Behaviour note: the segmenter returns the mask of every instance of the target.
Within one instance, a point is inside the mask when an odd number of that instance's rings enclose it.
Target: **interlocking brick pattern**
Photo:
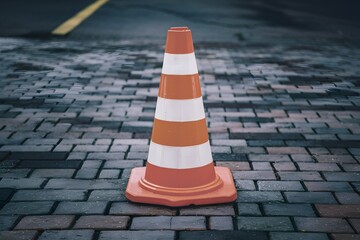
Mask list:
[[[360,163],[360,55],[358,50],[340,46],[286,45],[217,44],[203,43],[195,45],[214,160],[218,166],[227,166],[232,170],[238,191],[238,198],[235,203],[211,206],[176,208],[129,203],[123,196],[131,168],[145,165],[155,107],[163,54],[161,45],[141,42],[109,42],[97,43],[85,42],[0,39],[0,239],[184,239],[315,239],[319,240],[338,239],[357,239],[360,232]]]

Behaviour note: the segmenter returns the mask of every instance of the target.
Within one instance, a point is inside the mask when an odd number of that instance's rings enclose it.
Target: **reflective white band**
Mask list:
[[[195,55],[194,53],[186,54],[172,54],[166,53],[165,52],[164,57],[162,72],[163,74],[176,75],[189,75],[198,73],[198,71],[196,63]]]
[[[150,145],[148,159],[147,161],[154,165],[160,167],[176,169],[185,169],[199,167],[209,164],[213,161],[212,157],[211,152],[209,141],[202,144],[193,146],[181,147],[165,146],[151,142]]]
[[[204,110],[202,97],[191,99],[180,100],[168,99],[158,97],[157,102],[155,114],[155,118],[166,121],[180,122],[195,121],[200,120],[205,118],[205,114]]]

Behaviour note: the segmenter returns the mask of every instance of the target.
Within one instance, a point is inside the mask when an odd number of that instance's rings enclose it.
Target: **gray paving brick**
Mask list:
[[[304,190],[300,182],[298,181],[258,181],[257,183],[260,191],[304,191]]]
[[[46,185],[45,186],[46,189],[77,189],[81,190],[94,189],[117,189],[122,187],[125,188],[126,186],[122,180],[101,180],[103,179],[96,180],[92,180],[72,179],[50,179]]]
[[[238,215],[243,216],[241,215],[247,216],[245,215],[256,216],[260,216],[261,214],[261,212],[258,204],[246,203],[238,203],[237,205],[238,211]]]
[[[15,229],[20,230],[35,230],[56,229],[65,229],[70,228],[71,224],[76,216],[63,215],[61,216],[49,215],[45,215],[43,216],[26,216],[16,225]]]
[[[17,221],[18,217],[19,216],[0,216],[0,231],[7,230],[9,230],[14,224]]]
[[[93,190],[90,195],[88,199],[90,201],[127,201],[123,192],[118,189],[119,190]]]
[[[283,180],[296,181],[296,180],[300,181],[305,180],[323,180],[321,176],[318,172],[279,172],[280,179]]]
[[[306,187],[309,191],[331,191],[352,192],[353,190],[349,183],[345,182],[304,182],[304,183]]]
[[[99,240],[115,240],[119,239],[128,240],[151,240],[155,239],[162,240],[175,239],[175,231],[163,230],[159,231],[101,231],[99,236]]]
[[[167,216],[155,216],[153,217],[134,217],[132,221],[130,229],[135,230],[170,230],[171,228],[171,217]]]
[[[212,240],[219,239],[242,239],[263,240],[267,240],[268,238],[265,232],[256,231],[237,231],[227,230],[223,230],[221,231],[180,231],[179,235],[179,239],[181,240],[190,239],[208,239]]]
[[[0,180],[0,188],[12,188],[21,189],[38,188],[42,185],[45,180],[44,178],[30,178],[32,179],[26,178],[22,178],[14,179],[8,178],[4,178]]]
[[[264,204],[263,206],[265,214],[271,216],[316,216],[316,215],[310,204]]]
[[[329,232],[352,233],[353,231],[349,224],[344,219],[336,218],[324,218],[296,217],[295,220],[296,225],[300,231],[319,232]]]
[[[41,189],[43,190],[18,190],[11,199],[11,201],[61,201],[80,200],[84,200],[86,196],[87,191],[83,190],[45,190]]]
[[[99,201],[92,201],[88,202],[60,202],[56,209],[55,210],[54,214],[82,214],[86,215],[91,214],[103,214],[107,205],[107,202]]]
[[[286,217],[239,217],[237,218],[238,222],[238,229],[241,230],[265,231],[292,231],[293,229],[292,222],[291,224],[290,218]]]
[[[324,233],[308,233],[290,232],[271,232],[270,235],[270,239],[273,240],[289,240],[287,239],[296,240],[329,240],[328,236]]]
[[[123,202],[117,202],[112,204],[110,210],[110,214],[119,215],[175,215],[176,211],[173,209],[165,207],[157,206],[146,205],[133,203]]]
[[[260,192],[254,191],[241,191],[243,192],[239,192],[237,200],[237,202],[250,202],[248,203],[255,202],[283,202],[284,200],[280,192],[274,192],[264,191]]]
[[[31,240],[35,239],[36,235],[37,235],[37,231],[33,230],[28,230],[24,231],[0,231],[0,239],[9,240]]]
[[[180,209],[180,215],[195,215],[214,216],[220,216],[224,215],[233,216],[236,214],[232,205],[212,205],[210,206],[203,206],[189,207]]]
[[[35,202],[10,202],[5,205],[0,211],[0,215],[19,215],[40,214],[46,214],[50,213],[50,211],[54,203],[55,202],[47,202],[43,201],[41,202],[37,202],[33,201]]]
[[[336,201],[332,194],[328,192],[285,192],[285,196],[290,203],[336,203]]]
[[[216,217],[210,217],[209,220],[209,228],[212,230],[233,230],[233,221],[232,217],[228,216],[218,216]]]
[[[48,230],[46,231],[45,231],[40,235],[39,240],[44,240],[48,239],[57,240],[69,239],[76,240],[91,240],[94,234],[94,231],[92,230]]]

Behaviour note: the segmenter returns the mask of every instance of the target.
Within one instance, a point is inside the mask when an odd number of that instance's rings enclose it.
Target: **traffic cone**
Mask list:
[[[238,197],[230,170],[224,167],[214,167],[209,141],[205,115],[197,67],[194,52],[191,31],[186,27],[174,27],[168,30],[165,53],[154,121],[152,135],[146,167],[134,168],[131,173],[126,191],[126,196],[130,201],[171,206],[178,206],[210,204],[229,202],[233,201]]]

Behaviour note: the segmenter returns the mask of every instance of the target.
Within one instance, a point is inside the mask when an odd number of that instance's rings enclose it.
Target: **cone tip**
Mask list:
[[[190,29],[188,27],[184,26],[180,27],[169,27],[171,28],[167,31],[176,32],[181,32],[190,31]]]

